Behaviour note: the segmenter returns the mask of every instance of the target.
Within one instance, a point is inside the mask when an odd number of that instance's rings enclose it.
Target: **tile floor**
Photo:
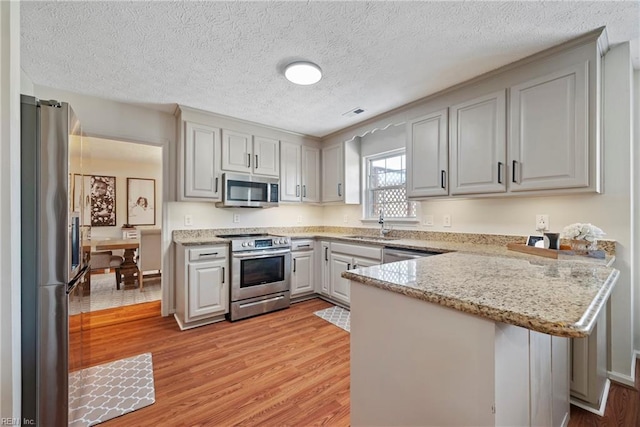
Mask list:
[[[124,290],[122,284],[120,290],[116,290],[115,276],[113,272],[106,274],[92,274],[91,279],[91,294],[85,298],[81,298],[76,295],[70,296],[69,309],[71,314],[78,314],[80,311],[87,312],[147,302],[156,301],[161,299],[161,282],[160,278],[145,279],[143,292],[138,288]]]

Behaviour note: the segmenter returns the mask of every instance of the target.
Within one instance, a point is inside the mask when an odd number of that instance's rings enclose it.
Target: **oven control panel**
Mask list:
[[[238,240],[232,240],[232,251],[262,250],[269,249],[283,249],[290,248],[291,244],[290,239],[285,237],[273,237],[269,237]]]

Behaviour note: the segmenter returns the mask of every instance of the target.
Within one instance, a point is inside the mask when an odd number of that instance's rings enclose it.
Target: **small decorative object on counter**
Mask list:
[[[571,250],[578,254],[586,254],[597,249],[597,240],[605,235],[602,229],[589,223],[575,223],[563,228],[562,237],[569,240]]]

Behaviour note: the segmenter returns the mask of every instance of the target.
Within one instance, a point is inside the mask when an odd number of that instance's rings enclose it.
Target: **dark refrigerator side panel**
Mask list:
[[[53,105],[28,97],[23,97],[22,140],[22,203],[22,271],[23,371],[23,417],[35,420],[36,425],[64,426],[68,424],[68,310],[67,287],[69,281],[68,228],[69,209],[68,144],[68,105],[57,103]]]
[[[38,283],[37,254],[39,250],[37,235],[37,219],[38,203],[37,190],[39,158],[38,144],[39,140],[39,111],[35,99],[23,96],[21,106],[21,254],[21,273],[22,277],[21,304],[22,339],[21,345],[22,357],[22,418],[35,421],[37,417],[37,407],[36,403],[37,383],[36,369],[37,361],[37,345]]]

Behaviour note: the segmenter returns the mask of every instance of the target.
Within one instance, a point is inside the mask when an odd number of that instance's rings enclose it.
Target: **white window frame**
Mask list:
[[[406,148],[400,148],[363,157],[363,165],[362,169],[363,173],[362,181],[363,185],[363,189],[362,200],[363,200],[362,217],[361,222],[366,223],[377,223],[379,219],[379,215],[374,217],[369,216],[370,209],[369,209],[371,201],[369,188],[370,166],[372,161],[404,154],[406,156]],[[406,224],[410,225],[419,223],[420,211],[420,202],[414,201],[416,205],[416,217],[384,217],[385,224],[393,223],[400,224]]]

